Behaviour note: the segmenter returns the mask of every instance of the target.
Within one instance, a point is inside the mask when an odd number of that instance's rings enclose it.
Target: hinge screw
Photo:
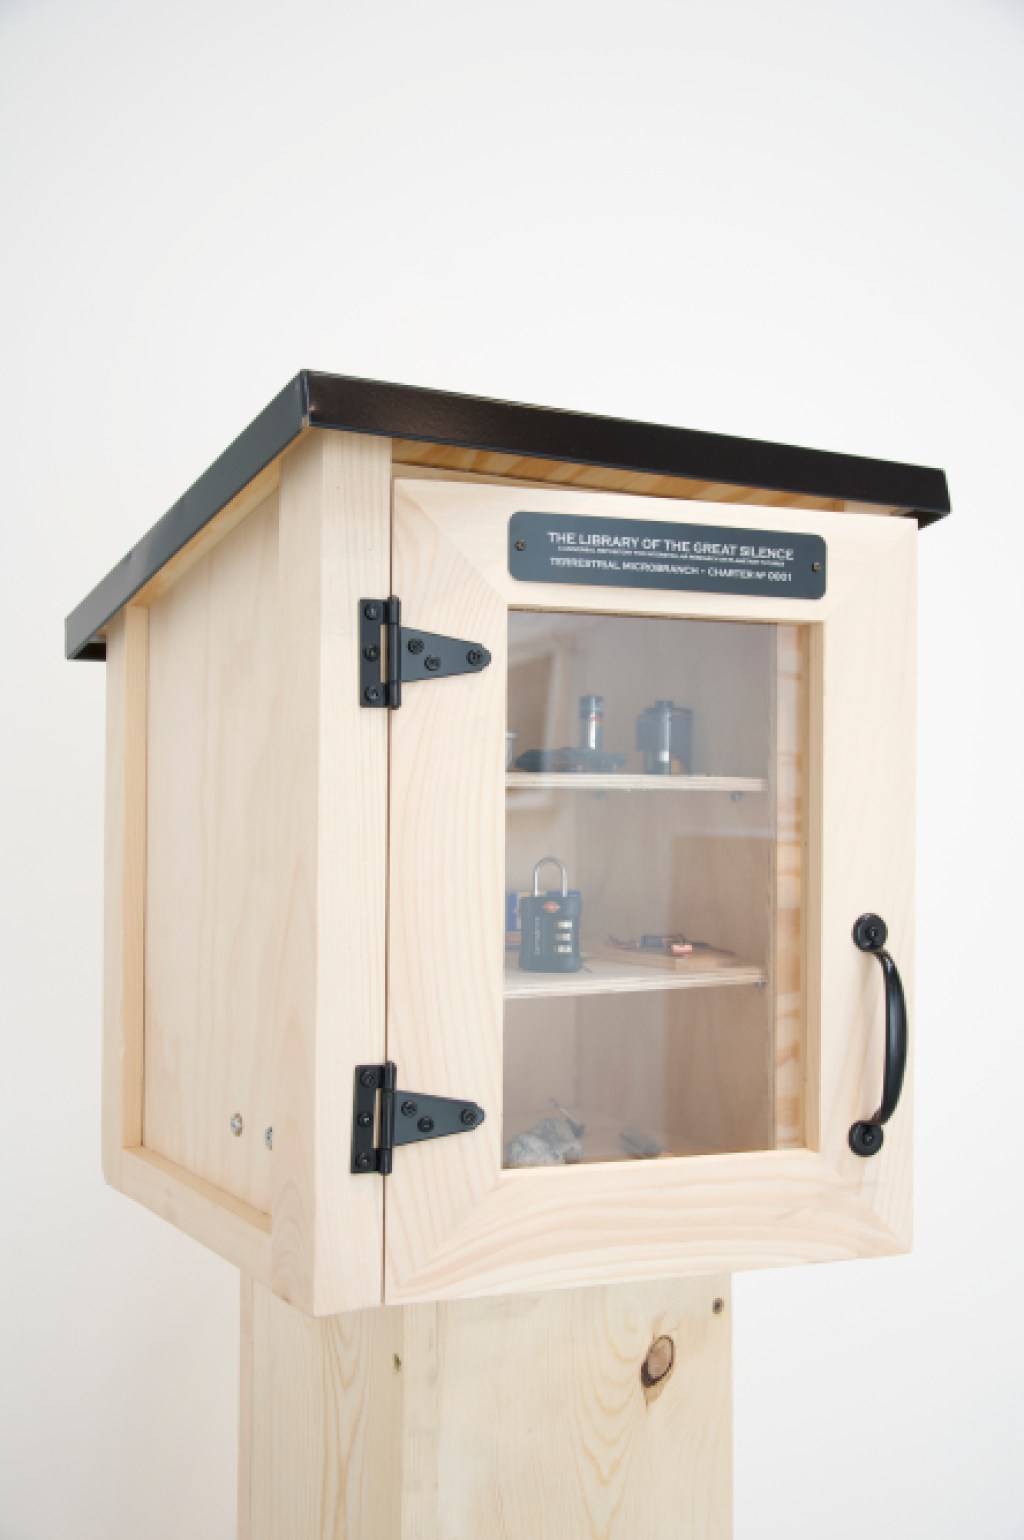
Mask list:
[[[472,649],[467,652],[467,661],[470,665],[475,666],[480,664],[482,660],[482,653],[477,649]]]
[[[356,1159],[356,1165],[361,1169],[365,1169],[369,1167],[370,1163],[370,1155],[364,1152],[358,1155]]]
[[[264,1135],[264,1142],[265,1146],[268,1151],[272,1150],[273,1144],[273,1131],[272,1126],[268,1126],[265,1130]]]
[[[515,541],[515,549],[518,551],[522,551],[526,549],[526,544],[525,540],[520,539]]]
[[[231,1118],[229,1126],[232,1134],[236,1137],[240,1137],[243,1132],[244,1124],[241,1114],[236,1112]]]
[[[373,604],[367,604],[364,608],[364,614],[365,618],[371,621],[375,621],[379,619],[379,609],[377,605]]]
[[[427,1115],[419,1119],[417,1126],[420,1132],[425,1134],[431,1132],[434,1127],[434,1120]]]
[[[462,1124],[468,1127],[474,1126],[476,1119],[476,1114],[474,1110],[467,1107],[462,1110],[460,1117]]]
[[[401,1105],[401,1111],[404,1116],[410,1117],[415,1116],[418,1109],[417,1103],[412,1100],[404,1100]]]
[[[381,691],[379,686],[370,686],[364,692],[364,698],[373,705],[381,698]]]
[[[361,1073],[360,1078],[360,1082],[363,1086],[368,1088],[374,1086],[376,1077],[374,1071],[370,1069],[364,1069]]]
[[[372,1122],[371,1114],[365,1111],[360,1113],[357,1118],[357,1122],[360,1127],[369,1127]]]
[[[428,656],[424,661],[425,668],[429,671],[437,671],[441,665],[441,661],[439,657],[435,656]]]
[[[407,644],[409,652],[413,654],[419,654],[423,652],[424,648],[424,643],[422,639],[417,637],[410,638]]]
[[[370,645],[364,648],[363,653],[364,658],[368,661],[377,661],[380,656],[380,648],[376,645]]]

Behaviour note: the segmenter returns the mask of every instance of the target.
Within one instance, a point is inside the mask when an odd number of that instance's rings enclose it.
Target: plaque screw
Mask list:
[[[813,561],[811,565],[812,571],[816,572],[820,572],[822,565],[820,561]]]
[[[425,668],[429,671],[437,671],[441,665],[441,661],[439,657],[435,656],[428,656],[424,661]]]
[[[412,637],[408,642],[408,649],[411,654],[421,654],[424,649],[424,643],[422,639],[417,637]]]
[[[516,551],[524,551],[526,547],[526,541],[521,539],[514,542]]]
[[[434,1127],[434,1120],[427,1115],[419,1119],[417,1126],[420,1132],[425,1134],[431,1132]]]
[[[470,665],[477,666],[482,660],[482,653],[477,649],[470,649],[467,653],[467,661]]]

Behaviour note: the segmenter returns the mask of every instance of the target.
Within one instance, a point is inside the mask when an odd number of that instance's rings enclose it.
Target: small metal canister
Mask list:
[[[649,775],[692,774],[692,713],[690,709],[676,706],[672,700],[658,700],[639,715],[636,722],[636,745],[644,757],[644,772]]]
[[[562,973],[579,971],[581,967],[580,944],[581,894],[569,892],[567,871],[563,862],[552,856],[547,856],[538,861],[533,871],[533,894],[520,900],[522,936],[520,951],[520,968],[527,971]],[[561,872],[561,893],[540,894],[540,871],[547,864],[555,864]]]

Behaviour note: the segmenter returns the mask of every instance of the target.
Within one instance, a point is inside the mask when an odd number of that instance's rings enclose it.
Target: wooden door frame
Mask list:
[[[852,921],[869,908],[887,918],[912,1006],[916,527],[863,515],[729,509],[731,526],[817,532],[829,545],[829,590],[821,601],[519,583],[508,576],[507,523],[513,511],[530,510],[720,525],[722,506],[586,492],[396,480],[394,487],[393,577],[407,623],[484,643],[494,659],[486,673],[408,689],[391,730],[388,1047],[404,1083],[435,1094],[472,1096],[491,1116],[472,1134],[400,1151],[386,1193],[385,1298],[392,1303],[898,1253],[910,1245],[910,1085],[878,1159],[860,1160],[847,1147],[848,1126],[875,1106],[881,1081],[880,987],[875,966],[851,942]],[[503,813],[508,606],[810,625],[811,718],[806,867],[808,1053],[806,1147],[630,1163],[507,1171],[501,1166]]]

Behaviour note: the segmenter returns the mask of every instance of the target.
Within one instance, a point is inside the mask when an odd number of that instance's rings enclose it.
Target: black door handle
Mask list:
[[[856,1155],[866,1158],[877,1154],[883,1143],[882,1125],[889,1121],[896,1109],[900,1098],[906,1066],[908,1043],[907,1013],[903,987],[896,964],[891,956],[884,948],[888,933],[884,921],[875,914],[864,914],[857,920],[853,929],[853,940],[860,949],[875,956],[881,966],[884,978],[886,1027],[883,1084],[881,1102],[877,1111],[867,1120],[855,1122],[849,1130],[849,1144]]]

